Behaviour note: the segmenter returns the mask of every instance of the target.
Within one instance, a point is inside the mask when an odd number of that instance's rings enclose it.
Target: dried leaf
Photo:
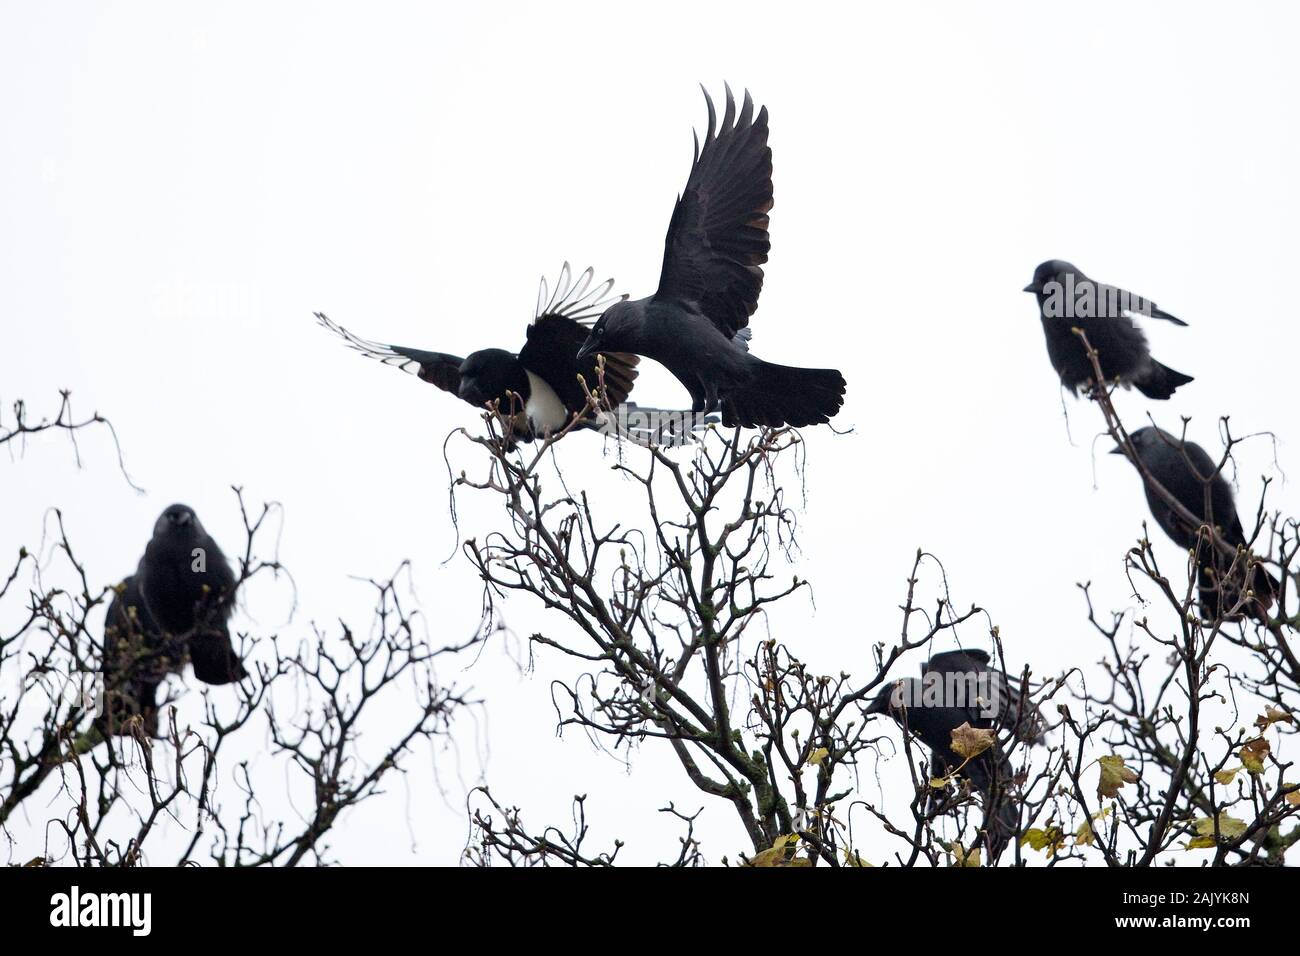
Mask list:
[[[818,766],[829,756],[829,750],[824,747],[814,750],[809,756],[807,762],[811,765]]]
[[[857,853],[845,848],[843,852],[846,866],[857,868],[874,868],[874,865],[864,859]]]
[[[1295,724],[1294,718],[1288,713],[1272,706],[1267,706],[1264,714],[1256,718],[1255,722],[1255,726],[1262,731],[1265,730],[1274,723],[1286,723]]]
[[[1100,771],[1098,790],[1099,797],[1108,798],[1116,798],[1120,789],[1126,784],[1135,783],[1139,780],[1139,775],[1134,771],[1126,766],[1122,757],[1115,755],[1099,757]]]
[[[968,721],[951,731],[951,742],[950,746],[953,752],[965,759],[973,758],[991,747],[995,741],[995,732],[991,729],[974,729]]]
[[[1255,774],[1264,773],[1264,759],[1271,751],[1268,741],[1261,736],[1247,742],[1238,754],[1245,768]]]

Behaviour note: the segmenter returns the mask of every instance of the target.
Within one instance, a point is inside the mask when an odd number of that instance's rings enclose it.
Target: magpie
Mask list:
[[[1072,264],[1061,259],[1041,262],[1024,291],[1036,296],[1050,360],[1063,385],[1075,393],[1094,378],[1094,369],[1080,338],[1072,330],[1083,329],[1096,353],[1106,381],[1118,380],[1126,387],[1135,386],[1146,398],[1168,400],[1177,388],[1194,380],[1152,359],[1145,335],[1129,315],[1134,313],[1165,320],[1182,327],[1188,324],[1149,301],[1120,289],[1093,281]]]
[[[532,321],[527,328],[525,344],[517,354],[496,347],[471,352],[467,357],[380,343],[359,338],[320,313],[315,314],[320,324],[343,338],[349,346],[367,356],[410,373],[480,409],[494,401],[510,424],[512,441],[529,442],[564,429],[577,414],[583,416],[577,428],[602,428],[609,420],[603,409],[591,413],[580,375],[591,392],[598,390],[597,359],[580,359],[577,352],[587,336],[587,327],[610,302],[627,297],[611,295],[614,279],[593,285],[594,270],[588,267],[575,281],[567,261],[552,292],[543,276]],[[638,356],[617,352],[605,355],[603,404],[613,409],[625,403],[637,376]]]
[[[1138,457],[1152,477],[1189,512],[1214,529],[1223,542],[1232,547],[1247,548],[1247,539],[1236,509],[1233,491],[1208,453],[1200,445],[1180,439],[1156,427],[1148,426],[1131,433],[1129,437]],[[1240,573],[1230,575],[1234,560],[1199,535],[1200,523],[1194,526],[1179,515],[1144,479],[1144,490],[1150,510],[1158,525],[1178,546],[1197,553],[1198,603],[1203,620],[1214,621],[1231,611],[1240,600]],[[1250,586],[1256,598],[1248,610],[1257,617],[1270,608],[1281,585],[1262,565],[1255,565]],[[1111,454],[1125,454],[1123,447],[1116,447]],[[1244,569],[1244,558],[1237,565]]]
[[[233,608],[237,579],[221,549],[203,527],[193,509],[177,503],[168,507],[159,518],[134,575],[128,576],[117,589],[106,616],[101,670],[105,673],[105,713],[98,724],[106,734],[126,734],[125,718],[139,714],[147,734],[158,735],[156,690],[169,673],[180,673],[189,660],[198,680],[218,686],[240,680],[248,675],[232,644],[227,623]]]
[[[1037,709],[1001,671],[992,667],[988,653],[977,649],[936,653],[921,668],[922,678],[904,678],[883,686],[865,712],[869,714],[887,714],[903,728],[916,734],[933,755],[937,771],[949,773],[957,769],[983,797],[989,861],[996,861],[1018,829],[1018,809],[1007,793],[1016,774],[1000,742],[967,762],[951,749],[951,732],[967,722],[974,728],[1009,731],[1014,739],[1033,744],[1043,742],[1044,722]]]
[[[613,303],[599,318],[578,354],[581,359],[594,353],[631,352],[659,361],[688,389],[696,412],[720,411],[726,426],[803,426],[827,422],[841,408],[846,381],[838,370],[796,368],[765,362],[749,353],[749,318],[756,310],[769,250],[768,213],[774,204],[766,106],[755,117],[753,101],[747,91],[738,116],[731,90],[727,86],[725,112],[719,128],[714,104],[706,89],[708,126],[702,146],[697,134],[693,162],[685,189],[678,197],[669,223],[658,290],[648,298]]]

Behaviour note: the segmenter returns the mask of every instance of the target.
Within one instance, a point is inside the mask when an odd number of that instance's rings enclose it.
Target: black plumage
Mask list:
[[[192,508],[178,504],[168,507],[159,518],[136,571],[120,585],[108,609],[105,624],[102,670],[105,674],[105,711],[100,728],[109,734],[124,733],[126,718],[139,714],[149,735],[157,735],[156,690],[167,674],[181,672],[187,660],[193,664],[195,676],[205,683],[219,685],[241,680],[248,675],[233,646],[227,623],[232,612],[237,580],[222,550],[202,526]]]
[[[593,393],[598,389],[597,358],[580,359],[577,354],[587,336],[587,327],[609,303],[627,296],[612,296],[613,280],[593,285],[593,270],[589,268],[574,280],[567,262],[552,293],[543,278],[533,319],[527,329],[525,344],[517,354],[493,347],[476,351],[465,357],[375,342],[359,338],[318,312],[315,316],[323,326],[341,336],[353,348],[384,363],[407,371],[482,410],[489,402],[498,402],[499,412],[509,420],[513,440],[527,442],[564,429],[576,415],[584,416],[577,427],[600,428],[608,418],[602,409],[590,412],[579,374]],[[612,409],[626,402],[637,374],[638,356],[612,352],[605,356],[603,404]]]
[[[841,408],[846,382],[837,370],[796,368],[763,361],[748,353],[749,319],[756,309],[769,250],[768,213],[773,206],[772,166],[766,107],[756,114],[748,92],[738,113],[729,87],[720,128],[707,90],[708,126],[702,145],[697,136],[693,165],[685,188],[676,202],[668,229],[658,290],[649,298],[612,304],[596,323],[579,356],[615,351],[641,354],[662,363],[689,390],[695,411],[721,410],[723,423],[729,426],[802,426],[826,422]]]
[[[1044,727],[1040,712],[1003,672],[991,666],[989,654],[979,650],[956,650],[933,655],[921,668],[922,678],[904,678],[884,686],[867,709],[868,713],[888,714],[904,729],[913,732],[932,753],[935,775],[954,772],[960,766],[961,773],[982,796],[989,860],[994,862],[1018,831],[1018,810],[1009,793],[1015,773],[1001,741],[963,765],[964,759],[951,749],[952,731],[967,723],[977,729],[991,729],[1028,743],[1041,743]]]
[[[1104,379],[1135,387],[1151,399],[1168,399],[1178,387],[1194,380],[1152,359],[1145,335],[1130,315],[1141,314],[1183,326],[1187,324],[1149,301],[1118,288],[1093,281],[1072,264],[1062,260],[1049,260],[1037,266],[1032,282],[1023,290],[1036,296],[1050,360],[1063,385],[1075,393],[1095,377],[1091,361],[1074,327],[1083,330],[1097,353]]]
[[[1165,533],[1179,546],[1196,552],[1199,609],[1204,620],[1212,621],[1229,613],[1239,600],[1246,559],[1229,557],[1199,533],[1202,524],[1214,528],[1224,543],[1235,548],[1247,548],[1247,539],[1237,512],[1232,489],[1211,457],[1198,444],[1180,439],[1156,427],[1147,426],[1130,434],[1130,441],[1151,477],[1200,522],[1194,525],[1185,519],[1144,479],[1144,490],[1153,517]],[[1248,605],[1248,611],[1257,615],[1271,607],[1281,585],[1263,566],[1256,565],[1250,581],[1258,606]],[[1124,454],[1123,448],[1115,448],[1112,453]]]

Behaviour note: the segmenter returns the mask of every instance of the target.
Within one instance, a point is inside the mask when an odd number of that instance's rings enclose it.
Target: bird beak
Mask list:
[[[1041,290],[1032,282],[1021,290],[1028,293],[1037,293]]]
[[[587,357],[596,350],[594,342],[589,338],[582,346],[576,356],[577,360],[581,360]]]
[[[1109,454],[1116,455],[1125,455],[1125,449],[1121,446],[1117,446],[1111,450],[1110,450]]]

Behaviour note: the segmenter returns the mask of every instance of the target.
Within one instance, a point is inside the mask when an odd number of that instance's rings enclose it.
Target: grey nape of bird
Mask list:
[[[1136,387],[1146,398],[1167,400],[1177,388],[1194,380],[1154,360],[1144,334],[1130,316],[1137,314],[1168,321],[1183,327],[1186,323],[1156,306],[1154,302],[1090,279],[1071,263],[1061,260],[1049,260],[1037,266],[1031,283],[1023,290],[1036,296],[1050,360],[1062,383],[1075,394],[1095,377],[1092,363],[1074,328],[1082,329],[1097,353],[1104,379]]]
[[[1180,439],[1156,427],[1149,426],[1130,433],[1130,440],[1141,462],[1153,478],[1190,513],[1215,531],[1224,543],[1234,548],[1245,548],[1248,542],[1237,512],[1231,487],[1207,452],[1200,445]],[[1225,615],[1238,603],[1244,559],[1237,560],[1238,572],[1232,575],[1233,558],[1214,547],[1208,539],[1198,535],[1201,524],[1191,525],[1144,479],[1144,491],[1153,517],[1165,533],[1181,548],[1196,551],[1199,608],[1203,619],[1211,621]],[[1251,614],[1261,616],[1271,607],[1282,586],[1262,565],[1255,565],[1250,586],[1257,600],[1248,607]],[[1111,454],[1124,454],[1123,447],[1116,447]]]
[[[610,303],[627,297],[613,294],[614,279],[593,283],[594,269],[588,268],[575,280],[566,261],[552,293],[543,277],[533,318],[527,329],[525,343],[518,353],[487,347],[463,357],[360,339],[319,312],[315,314],[321,325],[342,337],[349,346],[367,356],[411,373],[481,410],[490,402],[498,402],[501,413],[509,418],[513,440],[527,442],[564,429],[577,413],[585,416],[577,427],[600,428],[606,420],[601,409],[589,414],[587,395],[577,377],[581,374],[592,393],[598,389],[597,359],[580,360],[577,353],[586,337],[587,327]],[[612,409],[626,402],[637,374],[638,356],[615,352],[605,357],[603,402]]]
[[[1018,810],[1008,794],[1015,772],[1000,741],[962,766],[965,759],[951,749],[953,730],[968,722],[974,728],[1009,732],[1014,739],[1031,744],[1043,742],[1044,722],[1037,708],[1013,680],[990,664],[990,656],[982,650],[957,650],[935,654],[921,668],[922,678],[904,678],[885,685],[866,709],[867,714],[887,714],[906,730],[913,732],[933,755],[933,775],[955,772],[958,767],[983,799],[989,859],[995,861],[1018,830]]]
[[[102,667],[105,677],[105,709],[98,726],[108,734],[127,733],[126,718],[139,715],[148,734],[157,735],[156,691],[167,674],[181,672],[187,660],[193,664],[195,676],[205,683],[219,685],[241,680],[248,675],[232,644],[227,624],[233,608],[237,579],[223,552],[203,527],[193,509],[176,503],[161,514],[136,570],[118,588],[106,615]]]
[[[669,222],[658,289],[650,297],[611,305],[598,320],[578,355],[585,357],[597,352],[632,352],[661,362],[689,390],[695,412],[721,410],[723,423],[729,426],[803,426],[827,422],[841,408],[846,381],[838,370],[797,368],[765,362],[749,353],[749,319],[756,309],[769,249],[768,214],[774,202],[766,107],[756,114],[748,91],[738,115],[729,86],[720,127],[707,90],[708,127],[701,145],[697,135],[692,169]]]

